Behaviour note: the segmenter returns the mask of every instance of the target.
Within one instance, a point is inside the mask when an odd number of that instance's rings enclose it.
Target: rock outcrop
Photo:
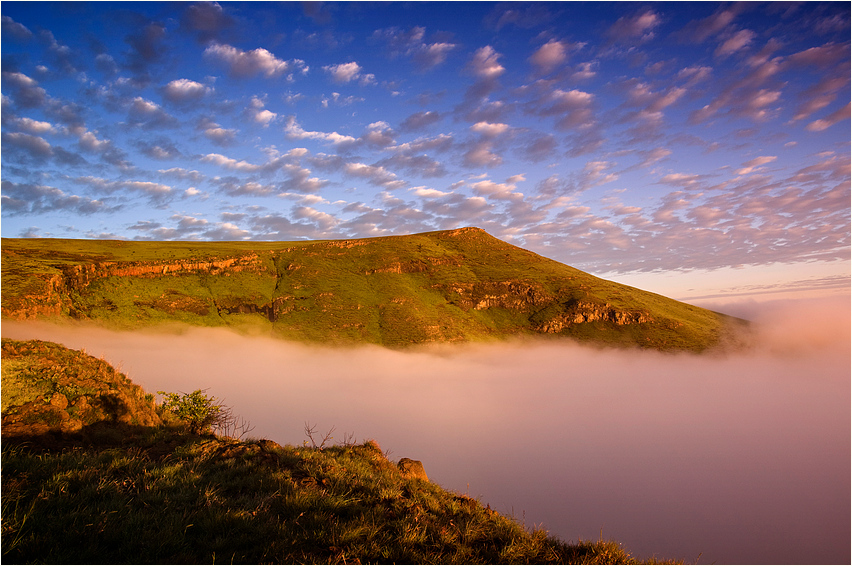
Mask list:
[[[398,463],[398,467],[401,473],[404,477],[423,480],[424,481],[429,481],[429,480],[424,467],[421,461],[407,458],[402,458]]]

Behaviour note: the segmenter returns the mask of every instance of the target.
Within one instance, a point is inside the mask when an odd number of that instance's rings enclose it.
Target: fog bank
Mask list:
[[[850,559],[850,394],[849,299],[729,305],[716,309],[756,320],[759,342],[753,352],[715,357],[597,349],[552,341],[442,347],[400,352],[370,347],[343,349],[301,346],[265,338],[240,336],[221,329],[190,329],[180,334],[124,333],[26,323],[3,323],[3,337],[50,339],[107,359],[149,392],[207,389],[256,426],[251,435],[300,445],[306,421],[324,432],[334,426],[336,441],[351,432],[360,440],[375,438],[394,460],[409,457],[422,460],[431,479],[447,488],[477,496],[497,510],[544,527],[564,540],[613,538],[635,554],[709,563],[848,563]]]

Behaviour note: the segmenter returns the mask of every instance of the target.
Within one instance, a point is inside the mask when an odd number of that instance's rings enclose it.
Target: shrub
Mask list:
[[[202,389],[189,394],[183,394],[158,391],[159,394],[164,396],[163,409],[185,423],[193,434],[216,432],[221,435],[240,439],[253,430],[253,426],[246,420],[233,414],[231,408],[221,403],[219,399],[207,396]]]
[[[186,423],[192,434],[210,433],[213,427],[222,424],[222,420],[228,411],[215,397],[208,397],[203,390],[197,390],[189,394],[183,394],[158,391],[159,394],[164,396],[163,409],[169,412],[182,421]]]

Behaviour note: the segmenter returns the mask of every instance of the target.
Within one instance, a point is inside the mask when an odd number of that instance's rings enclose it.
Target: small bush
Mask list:
[[[161,408],[186,424],[192,434],[204,434],[214,432],[220,435],[239,439],[243,437],[255,428],[245,419],[236,416],[230,408],[214,397],[208,397],[203,390],[197,390],[189,394],[182,394],[157,391],[166,398]]]
[[[215,426],[219,425],[227,412],[225,407],[219,403],[217,398],[207,396],[203,390],[197,390],[189,394],[171,393],[163,391],[158,391],[159,394],[164,396],[165,401],[162,406],[164,410],[170,413],[185,423],[192,434],[210,433]]]

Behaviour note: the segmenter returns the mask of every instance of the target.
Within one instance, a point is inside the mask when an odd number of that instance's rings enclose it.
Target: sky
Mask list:
[[[850,292],[850,6],[849,2],[757,3],[673,2],[654,3],[492,2],[335,3],[33,2],[2,2],[2,236],[158,240],[286,240],[372,237],[476,226],[503,240],[602,277],[693,302]]]

